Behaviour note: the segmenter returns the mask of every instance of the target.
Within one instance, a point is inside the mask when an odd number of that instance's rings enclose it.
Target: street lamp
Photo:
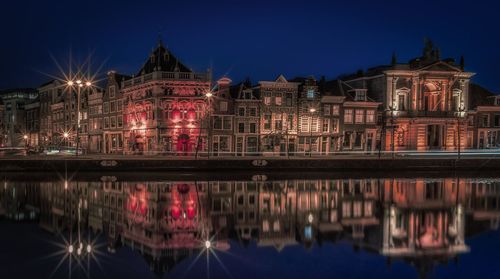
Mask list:
[[[457,132],[458,140],[457,159],[458,161],[461,157],[461,136],[460,129],[461,129],[460,125],[460,120],[462,116],[463,113],[464,115],[465,108],[463,103],[461,103],[458,109],[457,118]]]
[[[211,100],[213,96],[213,92],[209,91],[205,93],[205,97],[207,98],[209,108],[208,109],[208,131],[208,138],[207,142],[208,146],[207,152],[208,150],[208,158],[210,158],[211,144],[211,129],[212,131],[211,116],[212,108],[211,104]]]
[[[311,119],[310,120],[310,132],[309,149],[309,154],[311,158],[312,156],[312,137],[313,139],[312,125],[313,115],[316,111],[317,110],[313,107],[312,106],[309,110]]]
[[[67,132],[63,132],[63,138],[65,142],[66,140],[66,145],[68,148],[69,143],[68,139],[69,137],[69,133]]]
[[[28,138],[29,138],[27,134],[25,134],[24,133],[23,138],[25,142],[25,148],[29,147],[28,146]]]
[[[83,82],[81,79],[77,79],[75,82],[77,85],[77,124],[76,145],[76,151],[75,155],[78,156],[79,146],[80,140],[79,136],[80,128],[80,104],[81,100],[80,96],[81,92],[81,88],[84,86],[88,88],[92,87],[92,82],[90,81]],[[68,80],[70,81],[67,81],[67,86],[71,88],[73,88],[74,83],[72,80]]]

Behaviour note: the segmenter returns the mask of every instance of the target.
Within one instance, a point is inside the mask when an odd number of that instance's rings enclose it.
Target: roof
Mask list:
[[[37,89],[33,88],[14,88],[10,89],[0,90],[0,95],[5,94],[16,92],[31,93],[36,93],[37,91]]]
[[[164,46],[161,40],[159,40],[158,45],[153,51],[140,69],[137,74],[138,75],[148,74],[156,71],[177,72],[192,72],[188,67],[183,64],[168,50]]]
[[[252,86],[250,79],[247,78],[246,80],[239,83],[230,87],[230,94],[233,99],[243,99],[243,94],[240,94],[245,90],[251,90],[252,94],[255,99],[258,99],[258,90],[255,90],[255,86]]]
[[[485,106],[494,105],[494,98],[492,98],[496,95],[494,94],[480,85],[473,83],[471,83],[469,89],[469,107],[470,109],[474,109],[478,106]]]

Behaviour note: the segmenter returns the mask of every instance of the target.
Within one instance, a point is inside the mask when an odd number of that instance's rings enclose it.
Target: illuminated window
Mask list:
[[[364,121],[364,110],[356,110],[355,119],[355,123],[363,123]]]
[[[312,89],[308,89],[307,92],[307,98],[311,99],[314,98],[314,90]]]
[[[373,110],[367,110],[366,113],[366,122],[369,123],[374,123],[375,121],[375,111]]]
[[[347,123],[352,123],[353,121],[353,110],[351,109],[346,109],[344,112],[344,122]]]
[[[271,97],[269,96],[265,96],[264,99],[264,104],[266,105],[270,105],[271,103]]]
[[[327,116],[331,114],[330,108],[330,105],[324,105],[323,108],[323,113],[326,117]]]
[[[277,106],[281,106],[282,104],[282,97],[280,96],[276,97],[275,98],[275,103]]]

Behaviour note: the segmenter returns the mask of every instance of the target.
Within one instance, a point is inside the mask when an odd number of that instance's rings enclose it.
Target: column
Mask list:
[[[412,80],[412,88],[411,93],[412,91],[411,102],[412,102],[410,108],[411,106],[411,110],[416,111],[417,111],[418,104],[417,104],[419,97],[419,79],[418,77],[414,77]]]
[[[387,82],[386,87],[387,87],[386,100],[385,108],[386,110],[390,110],[391,105],[392,107],[393,97],[393,78],[392,76],[388,76],[387,78]]]
[[[441,96],[440,96],[441,101],[440,108],[441,106],[441,111],[446,111],[446,107],[447,103],[446,101],[447,97],[447,94],[449,90],[447,90],[448,84],[448,82],[446,81],[442,81],[441,84]]]

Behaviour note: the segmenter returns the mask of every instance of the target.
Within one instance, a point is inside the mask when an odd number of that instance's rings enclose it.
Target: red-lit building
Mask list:
[[[210,84],[211,76],[210,71],[202,73],[194,72],[181,62],[159,41],[158,46],[152,52],[136,75],[121,82],[121,93],[123,97],[123,121],[124,153],[139,153],[162,152],[167,154],[186,155],[207,150],[207,113],[209,112],[208,99],[205,94],[210,91]]]

